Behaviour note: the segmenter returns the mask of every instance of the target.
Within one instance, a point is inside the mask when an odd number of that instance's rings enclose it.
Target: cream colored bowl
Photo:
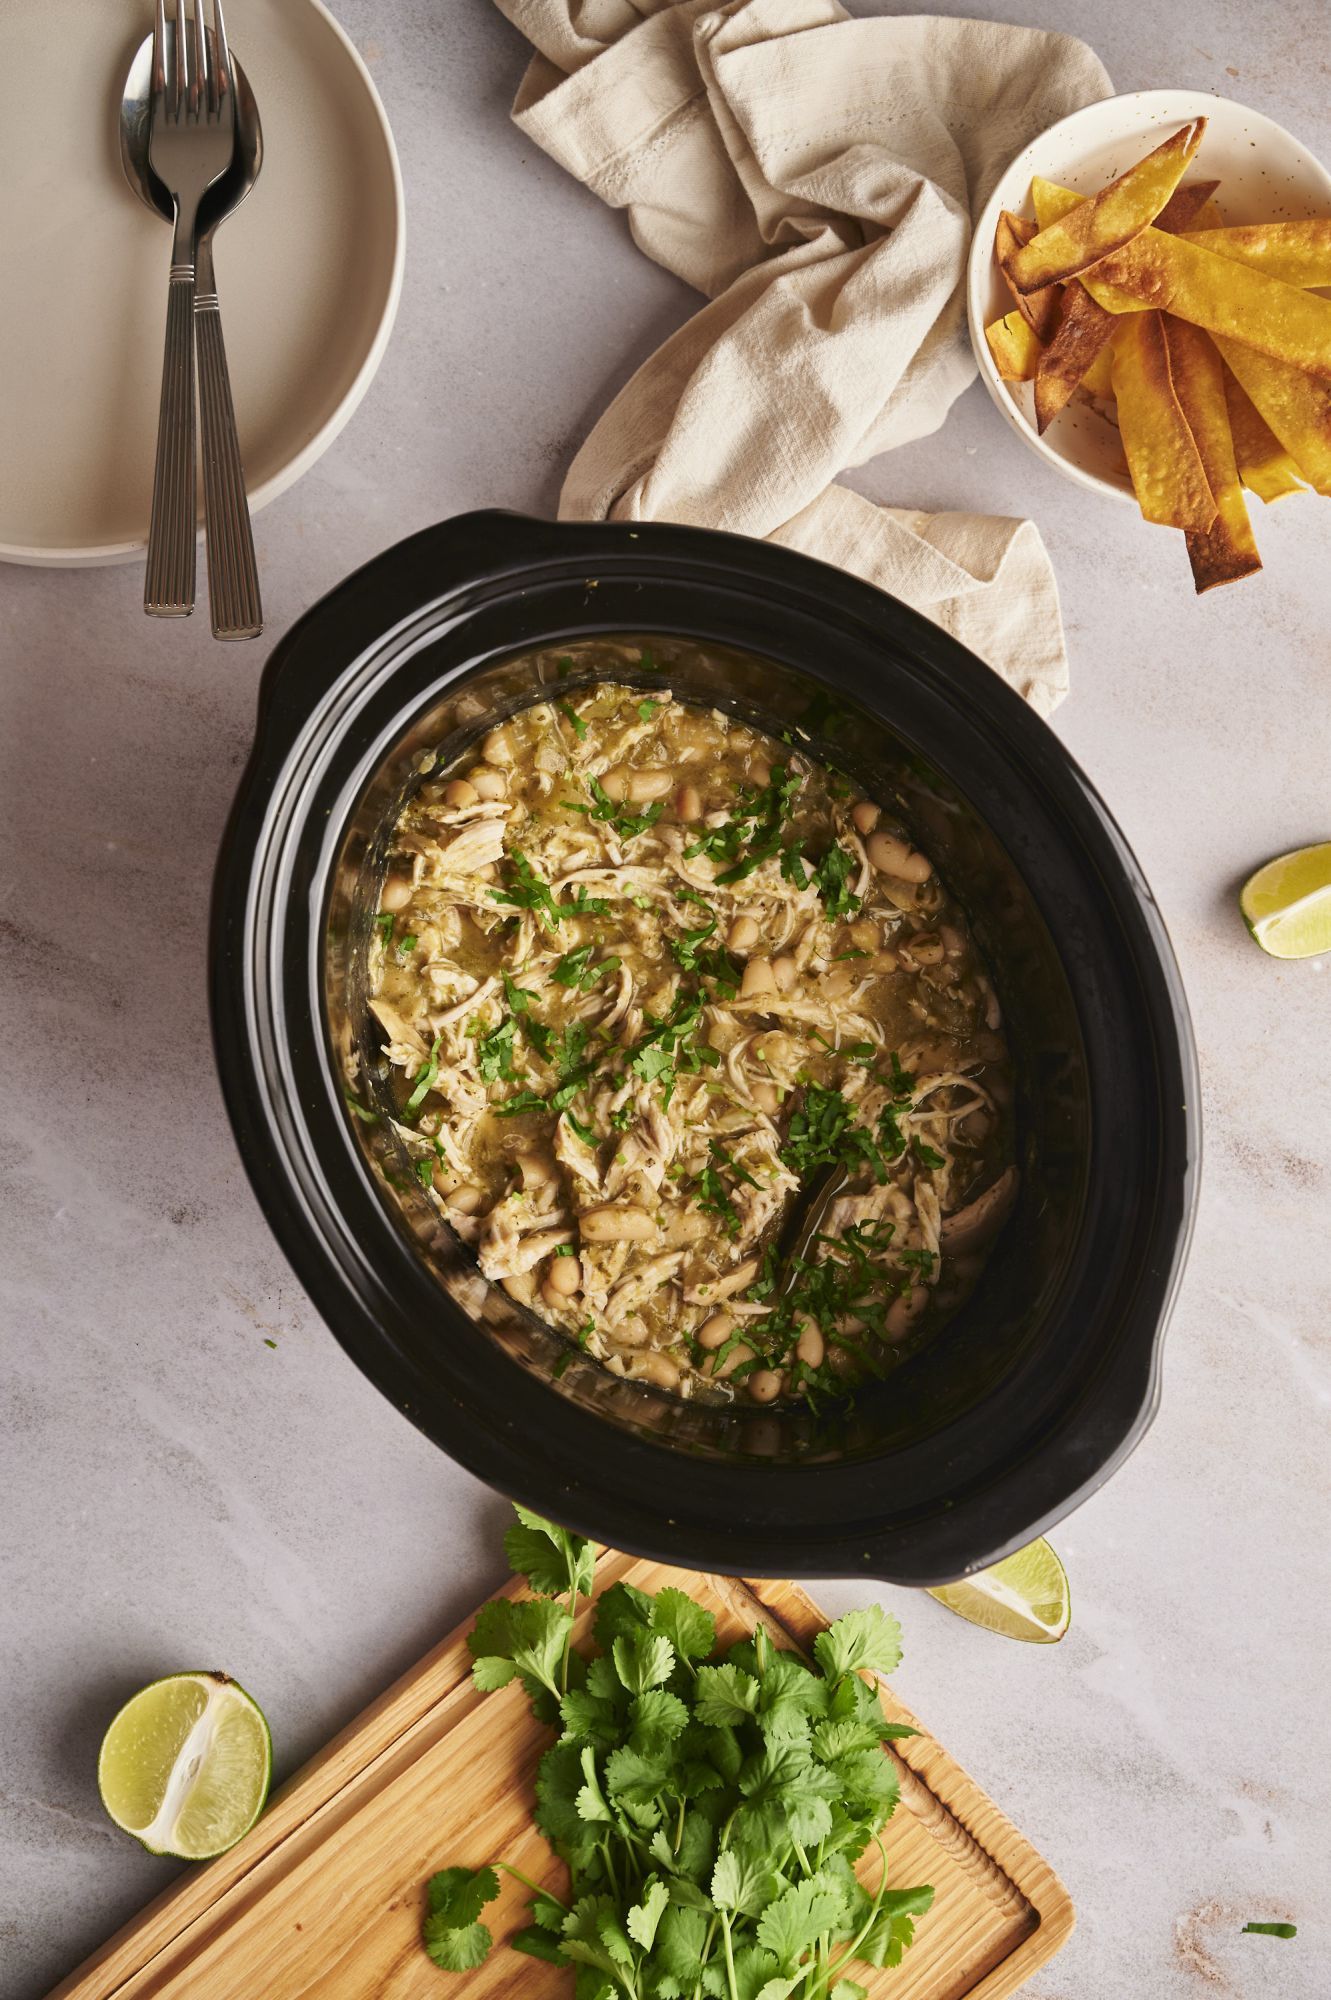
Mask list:
[[[6,163],[0,198],[5,307],[0,322],[0,559],[46,565],[94,565],[134,557],[147,542],[171,233],[127,187],[118,156],[117,111],[131,56],[152,25],[149,0],[3,0],[0,10],[0,119]],[[260,508],[308,469],[344,427],[375,373],[391,331],[403,274],[403,202],[395,148],[379,98],[353,45],[318,0],[227,0],[227,28],[254,90],[264,130],[264,166],[251,196],[217,232],[215,251],[225,333],[251,506]],[[51,117],[51,74],[58,75],[66,109]]]
[[[1088,195],[1096,192],[1179,127],[1202,115],[1209,120],[1205,137],[1186,179],[1219,179],[1218,205],[1226,224],[1331,216],[1331,174],[1290,133],[1267,117],[1231,101],[1195,91],[1153,90],[1103,100],[1067,117],[1027,145],[1001,177],[976,228],[968,268],[967,304],[971,340],[980,372],[998,409],[1031,449],[1081,485],[1122,498],[1134,499],[1115,424],[1107,414],[1078,396],[1040,437],[1036,431],[1032,385],[1002,380],[983,334],[986,324],[1012,309],[1013,301],[993,256],[995,227],[1002,209],[1030,215],[1029,186],[1036,174]]]

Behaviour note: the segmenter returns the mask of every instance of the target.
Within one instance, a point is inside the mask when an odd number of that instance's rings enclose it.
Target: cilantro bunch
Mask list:
[[[498,1872],[512,1874],[531,1891],[530,1923],[508,1941],[513,1948],[575,1971],[575,2000],[861,2000],[866,1989],[847,1974],[851,1965],[895,1966],[913,1938],[913,1920],[933,1902],[931,1887],[889,1889],[881,1832],[897,1801],[897,1777],[884,1740],[914,1733],[884,1720],[876,1688],[861,1675],[891,1672],[901,1656],[897,1623],[877,1606],[850,1613],[817,1637],[814,1666],[776,1647],[765,1630],[718,1653],[713,1615],[677,1588],[650,1595],[622,1582],[602,1593],[594,1619],[595,1655],[587,1658],[571,1644],[577,1599],[593,1590],[590,1544],[520,1508],[505,1548],[537,1596],[487,1605],[470,1637],[476,1683],[488,1691],[520,1677],[538,1717],[560,1731],[538,1767],[536,1820],[571,1876],[568,1901],[504,1864],[443,1869],[429,1883],[423,1938],[429,1956],[447,1971],[467,1971],[483,1962],[494,1941],[480,1914],[499,1892]],[[862,1887],[853,1864],[872,1847],[877,1855],[877,1890]]]

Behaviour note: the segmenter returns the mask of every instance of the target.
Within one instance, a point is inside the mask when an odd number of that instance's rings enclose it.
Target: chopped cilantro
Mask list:
[[[1293,1939],[1297,1934],[1297,1926],[1291,1923],[1281,1922],[1250,1921],[1243,1926],[1241,1934],[1262,1934],[1284,1939]]]
[[[539,877],[523,851],[514,847],[508,858],[513,880],[506,889],[489,891],[490,898],[502,904],[528,909],[534,913],[545,929],[553,931],[563,918],[586,914],[606,914],[610,904],[604,899],[588,897],[582,884],[571,901],[557,902],[549,886]]]
[[[646,699],[638,704],[638,714],[640,719],[645,722],[650,721],[659,709],[660,704],[650,699]]]
[[[832,921],[854,914],[861,907],[861,898],[849,891],[847,884],[856,871],[856,863],[847,850],[838,845],[833,845],[814,867],[814,878],[827,920]]]
[[[946,1163],[944,1157],[917,1137],[914,1142],[915,1153],[920,1162],[927,1168],[931,1170],[941,1169]]]
[[[866,958],[870,956],[869,952],[863,949],[853,948],[835,955],[832,963]]]
[[[418,1158],[415,1163],[415,1173],[417,1179],[424,1188],[430,1188],[433,1183],[433,1164],[429,1158]]]
[[[418,944],[418,939],[415,934],[407,933],[398,941],[397,950],[400,958],[404,958],[416,949]]]
[[[811,1081],[806,1085],[803,1101],[791,1120],[785,1144],[780,1151],[782,1161],[803,1178],[824,1167],[839,1166],[851,1171],[867,1164],[880,1184],[887,1180],[887,1161],[871,1133],[856,1121],[855,1108],[840,1092]]]
[[[591,962],[597,946],[588,944],[562,955],[552,970],[551,977],[558,984],[581,991],[588,991],[602,978],[619,969],[622,961],[618,956],[610,956],[594,967]]]
[[[618,838],[626,842],[636,837],[655,824],[664,811],[664,802],[658,801],[649,805],[640,813],[632,813],[610,797],[599,780],[592,776],[587,783],[595,803],[589,808],[583,808],[592,820],[608,823]]]
[[[374,1124],[378,1122],[378,1114],[360,1103],[350,1092],[344,1091],[344,1098],[349,1107],[358,1119],[368,1124]]]
[[[389,912],[381,912],[374,918],[374,925],[385,948],[391,943],[395,924],[395,916]]]
[[[758,1179],[716,1140],[709,1141],[709,1160],[691,1192],[698,1207],[717,1216],[728,1236],[734,1237],[739,1231],[739,1216],[720,1170],[725,1169],[732,1178],[732,1184],[744,1183],[754,1187],[759,1187]]]
[[[782,850],[783,832],[802,782],[783,765],[773,767],[768,783],[760,790],[742,789],[734,815],[719,827],[707,829],[684,849],[685,859],[703,853],[714,863],[724,864],[715,879],[719,887],[745,878]]]
[[[503,1080],[512,1080],[516,1073],[513,1066],[514,1040],[518,1020],[510,1016],[501,1021],[498,1027],[477,1040],[476,1048],[480,1077],[487,1083]]]
[[[427,1059],[412,1079],[413,1087],[404,1107],[404,1118],[410,1120],[416,1115],[437,1078],[439,1069],[438,1057],[443,1036],[436,1036]]]
[[[573,728],[578,741],[584,741],[588,734],[588,726],[567,701],[562,701],[557,704],[559,712],[566,718]]]

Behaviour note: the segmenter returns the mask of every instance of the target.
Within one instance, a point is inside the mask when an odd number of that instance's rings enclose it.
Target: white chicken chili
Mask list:
[[[399,1126],[421,1180],[491,1279],[615,1372],[685,1396],[818,1399],[885,1373],[967,1296],[1017,1191],[1010,1159],[1009,1072],[996,997],[960,910],[910,836],[841,774],[725,713],[603,682],[524,708],[415,793],[396,826],[371,950],[370,989]]]

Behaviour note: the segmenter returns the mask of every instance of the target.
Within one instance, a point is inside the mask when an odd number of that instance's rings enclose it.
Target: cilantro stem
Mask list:
[[[730,1922],[727,1912],[721,1911],[720,1918],[722,1927],[727,1976],[727,1983],[730,2000],[738,2000],[738,1994]]]
[[[888,1868],[886,1853],[880,1836],[875,1831],[873,1838],[879,1852],[881,1863],[880,1882],[868,1914],[860,1929],[846,1947],[841,1957],[834,1963],[828,1962],[820,1979],[808,1992],[805,2000],[816,2000],[817,1993],[827,1990],[833,1981],[855,1957],[857,1950],[867,1936],[879,1912],[887,1888]]]
[[[567,1911],[568,1906],[548,1888],[535,1882],[520,1870],[502,1861],[497,1861],[491,1864],[495,1869],[514,1878],[533,1893],[546,1899]]]

